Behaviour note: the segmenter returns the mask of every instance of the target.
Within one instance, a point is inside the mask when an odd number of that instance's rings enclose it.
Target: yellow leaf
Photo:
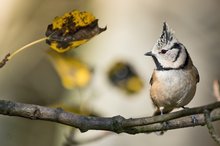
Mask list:
[[[120,61],[116,63],[109,69],[108,74],[109,81],[115,86],[119,89],[120,89],[127,92],[126,93],[130,94],[137,93],[143,89],[143,82],[133,67],[129,63],[121,61]]]
[[[57,72],[62,82],[62,84],[65,88],[70,89],[78,88],[82,88],[86,87],[89,83],[91,79],[92,74],[90,69],[87,64],[86,64],[80,60],[74,57],[68,56],[64,56],[64,54],[60,54],[53,52],[49,52],[50,58],[51,62],[52,60],[53,65]]]
[[[52,42],[50,45],[51,48],[60,53],[66,52],[67,51],[71,49],[71,48],[75,48],[87,42],[89,40],[78,40],[80,41],[76,41],[72,43],[70,43],[70,45],[68,47],[64,48],[60,47],[59,49],[58,45],[60,45],[56,42]]]
[[[50,45],[51,48],[60,53],[66,52],[72,48],[75,48],[85,43],[92,38],[102,32],[106,30],[106,26],[105,28],[100,28],[98,25],[98,19],[95,18],[91,13],[87,12],[82,12],[75,10],[74,11],[67,13],[66,12],[63,16],[57,17],[55,17],[52,23],[53,24],[48,25],[48,27],[46,31],[46,35],[48,39],[47,38],[46,43]]]
[[[137,76],[132,76],[134,77],[130,77],[127,82],[127,86],[126,86],[129,91],[135,93],[139,92],[143,87],[143,83],[141,79],[140,81],[140,78]]]

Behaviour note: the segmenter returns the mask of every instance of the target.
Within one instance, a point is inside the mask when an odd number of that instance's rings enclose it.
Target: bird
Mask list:
[[[150,96],[153,104],[156,110],[153,115],[154,116],[166,114],[177,108],[186,108],[185,106],[192,100],[195,94],[197,84],[200,80],[199,73],[197,69],[194,65],[190,56],[185,46],[180,42],[179,42],[174,34],[174,31],[170,28],[166,22],[164,22],[163,25],[162,33],[150,52],[145,53],[146,56],[152,56],[153,60],[156,65],[156,67],[153,71],[150,81]]]

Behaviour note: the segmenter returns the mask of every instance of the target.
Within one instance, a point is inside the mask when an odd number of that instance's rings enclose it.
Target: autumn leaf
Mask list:
[[[51,51],[48,53],[50,57],[49,57],[51,61],[61,80],[63,86],[68,89],[80,88],[84,88],[90,83],[92,76],[92,72],[90,68],[87,64],[83,62],[79,59],[73,56],[68,56],[64,54],[59,54]]]
[[[129,63],[120,61],[116,63],[109,69],[108,74],[109,81],[115,86],[129,94],[138,93],[143,87],[143,83],[141,79],[135,70]]]
[[[102,32],[106,30],[106,26],[105,28],[100,28],[98,25],[98,19],[95,18],[91,13],[87,12],[82,12],[75,10],[74,11],[67,13],[66,12],[63,16],[57,17],[55,17],[52,23],[53,24],[48,25],[48,27],[46,31],[46,35],[48,38],[45,42],[50,45],[51,48],[60,53],[65,52],[71,49],[71,48],[75,48],[85,43],[95,36]]]

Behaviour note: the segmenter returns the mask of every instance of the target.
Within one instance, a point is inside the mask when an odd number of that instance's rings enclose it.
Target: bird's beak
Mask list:
[[[144,54],[146,56],[153,56],[153,53],[151,51]]]

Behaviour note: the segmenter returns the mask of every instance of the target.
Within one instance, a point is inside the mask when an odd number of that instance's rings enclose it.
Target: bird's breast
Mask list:
[[[169,106],[180,107],[185,105],[189,103],[195,94],[196,84],[194,77],[189,70],[170,70],[168,71],[155,71],[154,76],[154,80],[151,89],[151,96],[158,106]]]

